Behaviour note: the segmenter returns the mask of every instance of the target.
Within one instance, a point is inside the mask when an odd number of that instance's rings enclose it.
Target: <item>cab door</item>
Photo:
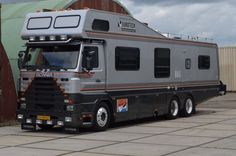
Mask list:
[[[105,90],[105,73],[104,54],[104,50],[103,45],[99,44],[85,44],[81,47],[83,47],[81,63],[82,76],[81,79],[81,91],[92,92],[104,92]],[[91,60],[89,61],[90,65],[89,65],[91,69],[88,69],[88,55],[87,57],[88,53]]]

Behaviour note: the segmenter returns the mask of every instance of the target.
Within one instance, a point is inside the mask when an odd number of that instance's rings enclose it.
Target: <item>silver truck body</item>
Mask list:
[[[186,100],[191,99],[193,104],[192,106],[195,110],[195,105],[215,96],[219,95],[220,92],[225,92],[225,86],[220,82],[219,77],[218,48],[216,44],[201,42],[167,38],[130,16],[107,12],[87,9],[89,10],[82,10],[32,13],[27,15],[22,32],[22,39],[29,40],[27,44],[28,48],[69,45],[78,46],[78,56],[76,66],[73,68],[54,70],[49,68],[36,68],[32,69],[25,66],[21,68],[21,89],[19,93],[19,98],[24,100],[19,103],[18,118],[26,128],[32,125],[47,124],[46,119],[39,123],[38,116],[50,116],[50,122],[53,115],[55,119],[52,125],[57,125],[58,121],[63,122],[62,126],[68,127],[93,126],[97,124],[98,113],[96,112],[102,104],[103,108],[109,107],[109,121],[122,121],[158,115],[162,115],[170,113],[170,103],[176,101],[179,107],[177,115],[181,114],[185,110]],[[35,107],[30,108],[32,96],[27,97],[27,93],[36,91],[29,86],[38,79],[42,80],[47,79],[51,78],[58,85],[61,90],[62,94],[70,96],[74,101],[74,112],[67,112],[55,113],[53,109],[47,110],[44,103],[47,98],[40,104],[43,108],[34,111]],[[82,65],[85,49],[89,47],[95,47],[97,65],[89,70]],[[21,103],[26,103],[26,109],[20,109]],[[65,117],[72,117],[71,123],[66,121]],[[34,93],[34,98],[33,102],[36,106],[37,97]],[[66,98],[64,98],[65,103],[61,104],[67,108]],[[27,119],[31,119],[32,122],[26,123]],[[188,114],[184,115],[188,115],[192,114],[194,110]],[[161,58],[165,59],[163,62]]]

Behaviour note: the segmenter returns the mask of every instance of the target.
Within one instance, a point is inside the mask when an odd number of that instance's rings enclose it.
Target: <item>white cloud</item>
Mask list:
[[[156,30],[160,30],[162,32],[169,32],[177,34],[184,34],[203,37],[212,38],[221,46],[230,45],[234,45],[236,42],[236,37],[234,37],[236,33],[236,2],[232,0],[220,1],[198,1],[182,1],[182,3],[176,3],[181,1],[179,0],[170,0],[168,4],[170,5],[162,5],[165,3],[160,1],[156,1],[151,5],[151,1],[143,1],[139,3],[135,0],[119,0],[130,10],[134,17],[143,22],[149,23],[149,26]],[[172,1],[173,5],[171,5]]]

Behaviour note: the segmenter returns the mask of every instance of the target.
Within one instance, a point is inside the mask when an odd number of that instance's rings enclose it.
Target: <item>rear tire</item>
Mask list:
[[[185,100],[183,107],[183,109],[181,111],[181,115],[184,117],[188,117],[192,115],[195,111],[195,105],[193,99],[191,97],[187,97]]]
[[[179,100],[176,98],[172,98],[169,104],[168,113],[168,119],[176,119],[178,117],[179,113]]]
[[[111,112],[109,108],[106,103],[99,103],[94,112],[94,130],[97,131],[105,131],[108,127],[110,123],[111,117]]]

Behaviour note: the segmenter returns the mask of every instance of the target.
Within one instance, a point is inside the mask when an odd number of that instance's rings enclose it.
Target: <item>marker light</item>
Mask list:
[[[32,123],[32,119],[26,119],[26,123],[31,124]]]
[[[64,124],[64,122],[62,121],[58,121],[57,124],[59,126],[63,126]]]
[[[45,41],[45,36],[40,36],[39,40],[41,41]]]
[[[72,118],[70,117],[65,117],[65,122],[72,122]]]
[[[17,119],[23,119],[23,115],[22,114],[18,114],[17,117]]]
[[[46,122],[48,126],[49,125],[52,125],[53,124],[52,121],[51,122],[50,120]]]
[[[62,35],[61,34],[60,39],[65,41],[66,39],[67,41],[67,35]]]
[[[50,36],[50,40],[53,41],[57,40],[56,39],[56,36]]]
[[[36,124],[42,124],[42,120],[36,120]]]
[[[33,42],[34,40],[35,42],[35,38],[36,37],[33,36],[29,37],[29,41]]]

